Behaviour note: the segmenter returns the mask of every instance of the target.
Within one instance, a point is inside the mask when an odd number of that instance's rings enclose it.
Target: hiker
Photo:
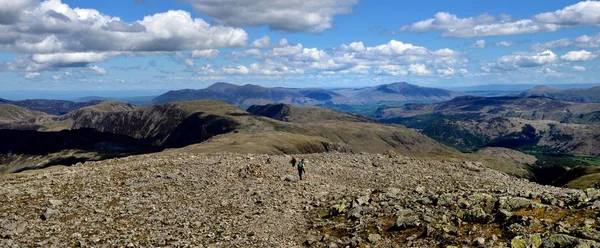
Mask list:
[[[294,166],[295,168],[295,166],[297,162],[296,158],[294,157],[293,156],[290,162],[293,168]]]
[[[299,179],[302,180],[302,176],[305,172],[305,162],[303,158],[298,164],[298,167]]]

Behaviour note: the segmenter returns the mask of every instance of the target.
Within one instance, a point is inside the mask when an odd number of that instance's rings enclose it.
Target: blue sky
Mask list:
[[[188,88],[202,88],[219,81],[241,84],[251,83],[266,86],[301,87],[357,87],[402,81],[431,87],[455,87],[490,84],[598,84],[600,45],[600,1],[537,0],[519,1],[434,1],[298,0],[110,0],[100,1],[78,0],[0,0],[0,85],[2,90],[95,91],[162,90]]]

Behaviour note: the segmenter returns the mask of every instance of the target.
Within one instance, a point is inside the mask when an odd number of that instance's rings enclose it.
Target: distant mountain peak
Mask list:
[[[225,82],[217,82],[207,87],[207,89],[211,89],[227,87],[240,87],[237,85]]]

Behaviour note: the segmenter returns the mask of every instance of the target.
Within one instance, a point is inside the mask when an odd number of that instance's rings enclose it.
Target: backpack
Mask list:
[[[298,169],[303,169],[303,168],[305,164],[305,163],[301,161],[302,162],[298,163]]]

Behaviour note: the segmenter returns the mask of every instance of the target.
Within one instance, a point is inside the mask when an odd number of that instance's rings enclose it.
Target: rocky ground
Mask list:
[[[168,153],[164,152],[82,164],[76,166],[0,176],[0,247],[67,247],[71,246],[118,247],[140,247],[163,246],[188,247],[489,247],[600,247],[600,232],[597,225],[600,192],[592,189],[584,191],[543,186],[512,177],[471,162],[457,163],[409,158],[393,154],[318,154],[301,156],[308,160],[306,180],[298,181],[295,168],[290,167],[288,156]]]

